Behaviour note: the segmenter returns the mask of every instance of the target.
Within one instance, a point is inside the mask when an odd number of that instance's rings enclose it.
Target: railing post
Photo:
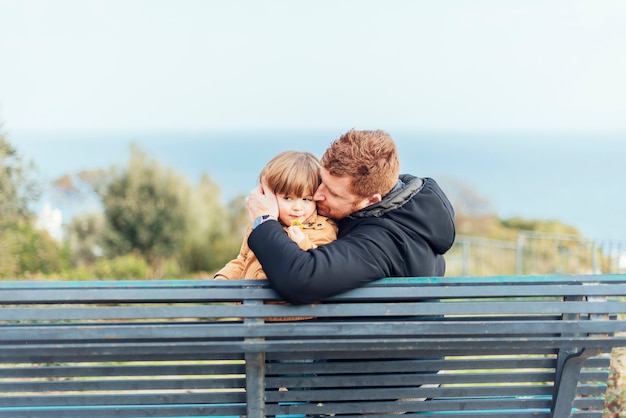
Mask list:
[[[463,264],[462,272],[463,276],[469,276],[470,272],[469,264],[470,262],[470,243],[467,239],[463,241],[463,256],[462,266]]]
[[[519,232],[517,237],[516,254],[516,275],[522,275],[523,271],[523,232]]]
[[[597,252],[598,252],[597,242],[594,241],[592,244],[592,273],[595,274],[601,273],[598,266],[598,256]]]

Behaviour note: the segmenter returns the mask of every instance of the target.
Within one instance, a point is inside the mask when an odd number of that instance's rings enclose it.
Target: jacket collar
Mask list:
[[[421,191],[426,182],[421,178],[407,174],[401,175],[393,189],[386,195],[385,195],[381,201],[366,207],[348,216],[352,218],[379,217],[388,212],[396,209],[402,206],[410,200]]]

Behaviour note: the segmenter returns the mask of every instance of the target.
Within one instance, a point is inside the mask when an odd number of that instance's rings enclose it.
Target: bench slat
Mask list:
[[[279,299],[264,281],[218,281],[0,282],[0,417],[73,417],[218,416],[222,417],[330,413],[351,416],[385,417],[394,412],[419,412],[436,417],[548,417],[558,403],[562,415],[600,418],[608,374],[609,356],[585,358],[626,345],[626,321],[615,320],[626,312],[626,277],[618,275],[562,276],[543,277],[427,278],[383,279],[320,303],[296,307],[283,304],[267,304]],[[562,368],[579,381],[577,386],[560,380]],[[273,321],[265,318],[311,316],[306,321]]]

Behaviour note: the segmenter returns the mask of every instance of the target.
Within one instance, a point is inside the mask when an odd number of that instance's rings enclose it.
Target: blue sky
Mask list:
[[[26,131],[89,131],[255,129],[368,128],[452,131],[626,132],[626,1],[616,0],[441,0],[377,0],[285,1],[219,0],[0,0],[0,120],[12,138]]]

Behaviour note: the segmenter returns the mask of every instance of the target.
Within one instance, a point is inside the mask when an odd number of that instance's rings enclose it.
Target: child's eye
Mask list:
[[[311,197],[305,197],[301,199],[305,200],[303,201],[309,202],[313,200],[313,198]]]

